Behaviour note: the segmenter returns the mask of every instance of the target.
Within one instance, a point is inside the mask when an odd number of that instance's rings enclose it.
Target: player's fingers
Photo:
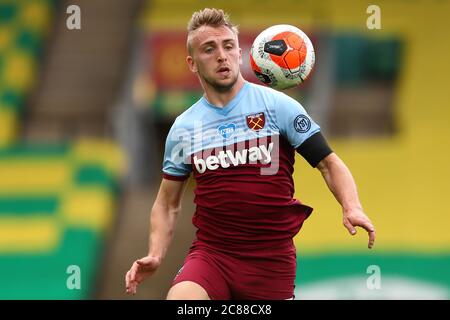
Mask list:
[[[129,272],[130,272],[130,281],[132,282],[136,280],[136,271],[137,267],[136,269],[135,265],[133,265]]]
[[[129,269],[131,270],[127,272],[127,291],[125,291],[129,294],[134,294],[136,293],[137,281],[133,280],[132,277],[132,269]]]
[[[369,240],[368,247],[370,250],[373,246],[375,241],[375,230],[371,230],[373,231],[369,231]]]
[[[136,294],[137,290],[137,287],[139,283],[136,281],[132,281],[131,284],[131,290],[132,294]]]
[[[375,240],[375,229],[373,225],[370,221],[367,220],[362,223],[361,222],[361,227],[365,229],[368,232],[369,236],[369,242],[368,247],[371,248],[372,248],[373,245]]]
[[[375,239],[375,229],[372,223],[367,219],[365,219],[358,223],[355,224],[365,229],[368,233],[369,234],[369,238],[368,247],[369,249],[373,247]]]
[[[138,281],[137,276],[137,272],[139,271],[139,267],[137,263],[134,263],[130,271],[130,279],[132,282],[136,282]]]
[[[356,234],[356,230],[354,226],[351,224],[349,220],[345,219],[344,219],[343,223],[344,225],[351,235],[355,235]]]
[[[130,271],[128,271],[125,276],[126,288],[126,293],[130,293],[131,292],[130,287]]]
[[[358,224],[360,226],[365,229],[365,230],[369,232],[373,232],[375,229],[373,225],[370,221],[371,220],[363,220],[362,222]]]

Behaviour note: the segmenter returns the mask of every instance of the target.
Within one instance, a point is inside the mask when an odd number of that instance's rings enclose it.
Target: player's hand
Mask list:
[[[160,265],[160,259],[156,257],[151,256],[147,256],[135,261],[130,269],[126,274],[125,278],[126,286],[126,293],[131,294],[135,294],[137,290],[137,286],[144,280],[152,275]]]
[[[368,219],[367,215],[359,208],[344,211],[343,218],[343,223],[351,235],[355,235],[357,231],[355,227],[358,226],[364,228],[368,232],[369,238],[368,247],[370,250],[373,246],[375,241],[375,229],[369,218]]]

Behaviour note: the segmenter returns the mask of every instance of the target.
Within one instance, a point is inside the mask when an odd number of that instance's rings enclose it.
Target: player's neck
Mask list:
[[[217,107],[221,108],[227,105],[238,93],[243,86],[245,82],[242,76],[239,75],[237,80],[233,87],[229,91],[225,92],[220,92],[210,87],[205,87],[205,93],[204,95],[208,102],[213,105]]]

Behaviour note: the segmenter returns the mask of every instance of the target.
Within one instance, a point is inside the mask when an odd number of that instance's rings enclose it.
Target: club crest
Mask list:
[[[261,112],[257,113],[249,115],[246,116],[246,121],[248,128],[254,131],[258,131],[264,128],[265,124],[265,116],[264,112]]]

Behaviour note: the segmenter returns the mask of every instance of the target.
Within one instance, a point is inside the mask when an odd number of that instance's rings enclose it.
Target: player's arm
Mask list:
[[[184,140],[189,140],[189,137],[184,136],[189,132],[186,130],[179,130],[177,126],[177,119],[169,132],[166,140],[163,165],[163,178],[156,199],[152,208],[150,223],[149,250],[148,255],[154,257],[159,261],[163,260],[171,241],[177,216],[181,209],[181,200],[185,189],[186,183],[192,169],[186,158],[187,151],[183,148],[180,148],[180,142],[182,147]]]
[[[373,246],[375,238],[375,231],[373,226],[369,219],[364,213],[358,198],[356,186],[352,176],[349,170],[338,156],[334,154],[321,132],[320,128],[308,114],[300,103],[284,94],[279,94],[277,100],[276,106],[279,111],[277,115],[281,133],[297,151],[311,166],[320,170],[329,188],[343,208],[343,221],[345,226],[352,235],[356,233],[355,226],[360,226],[367,230],[369,234],[369,249]]]
[[[358,195],[356,185],[350,171],[341,159],[334,153],[330,153],[317,164],[317,167],[320,171],[330,190],[342,207],[343,213],[343,223],[344,225],[352,235],[356,234],[356,225],[363,228],[369,233],[369,238],[368,249],[373,247],[375,239],[375,229],[369,218],[367,216],[363,211]]]
[[[181,201],[185,188],[187,180],[181,181],[162,179],[162,182],[151,212],[150,221],[149,251],[148,255],[162,260],[165,256],[172,239],[177,217],[181,210]]]
[[[144,280],[152,275],[156,270],[165,256],[172,240],[177,218],[181,210],[181,201],[185,188],[187,180],[181,181],[162,179],[159,191],[151,211],[150,218],[149,250],[148,255],[135,261],[126,275],[126,293],[136,293],[137,285]]]
[[[185,130],[179,131],[175,121],[167,137],[165,148],[163,166],[163,178],[155,201],[151,211],[150,220],[149,251],[147,256],[135,261],[125,277],[127,293],[135,293],[138,284],[145,279],[153,274],[159,266],[166,253],[171,242],[177,217],[181,209],[181,200],[186,184],[187,179],[190,175],[191,167],[180,154],[184,155],[184,149],[180,148],[181,138],[183,133],[188,132]]]

